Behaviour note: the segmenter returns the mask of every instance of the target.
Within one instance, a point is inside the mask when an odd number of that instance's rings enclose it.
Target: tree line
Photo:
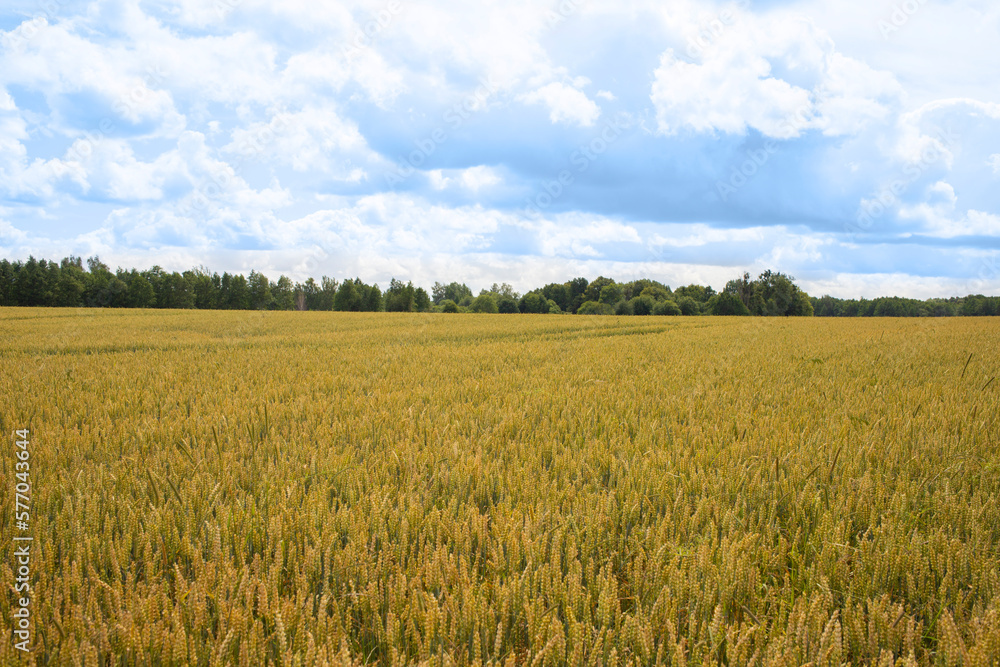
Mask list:
[[[839,299],[829,296],[812,299],[815,315],[826,317],[942,317],[965,316],[1000,316],[1000,297],[994,296],[970,295],[965,297],[935,298],[922,301],[915,299],[896,297],[888,297],[872,299]]]
[[[592,280],[580,277],[564,283],[552,283],[520,295],[507,283],[495,284],[476,295],[465,283],[435,283],[430,292],[393,278],[386,290],[357,278],[340,281],[327,277],[296,282],[283,275],[273,282],[261,272],[219,274],[202,267],[182,272],[169,272],[158,266],[143,271],[119,268],[113,271],[96,256],[85,260],[72,255],[57,262],[31,257],[26,261],[0,260],[0,306],[87,307],[265,310],[304,310],[378,312],[510,313],[635,315],[820,316],[939,316],[1000,314],[1000,297],[969,296],[962,298],[921,301],[899,298],[848,300],[810,297],[796,285],[793,278],[782,273],[766,271],[753,280],[748,273],[728,282],[722,292],[697,284],[674,288],[649,278],[620,283],[602,276]]]

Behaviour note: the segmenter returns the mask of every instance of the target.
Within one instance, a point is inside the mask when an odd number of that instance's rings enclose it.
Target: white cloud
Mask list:
[[[499,173],[491,167],[484,165],[481,165],[465,169],[431,170],[426,173],[432,187],[439,192],[452,186],[457,185],[473,193],[477,193],[481,190],[501,183],[502,179]]]
[[[970,209],[963,215],[955,216],[959,199],[951,183],[940,181],[929,187],[923,202],[912,206],[902,206],[899,213],[902,219],[919,221],[923,223],[922,233],[937,238],[952,238],[966,236],[985,236],[1000,237],[1000,216],[986,212]]]
[[[549,118],[553,124],[563,122],[589,128],[600,116],[600,108],[581,91],[562,82],[553,82],[520,97],[527,104],[544,104],[549,110]]]
[[[839,298],[876,298],[890,296],[923,299],[935,297],[948,297],[973,293],[993,293],[1000,289],[1000,279],[984,280],[947,277],[925,276],[901,272],[872,273],[868,272],[840,272],[831,276],[817,279],[803,279],[798,282],[808,294],[815,296],[829,295]]]
[[[357,164],[377,161],[377,157],[369,148],[354,122],[345,121],[331,107],[323,108],[310,106],[298,112],[276,114],[266,122],[257,122],[232,131],[232,141],[221,150],[240,162],[266,160],[289,165],[297,172],[322,171],[345,181],[357,182],[365,173]]]
[[[0,244],[4,247],[13,247],[21,245],[27,238],[27,234],[21,230],[17,229],[9,222],[0,217]]]
[[[440,191],[445,189],[452,183],[452,179],[445,176],[443,170],[437,169],[439,170],[432,170],[427,173],[428,178],[431,184],[434,189]]]
[[[0,87],[0,111],[13,112],[17,110],[13,99],[9,94],[6,89]]]
[[[82,187],[86,188],[85,177],[81,170],[58,159],[45,160],[38,158],[30,160],[28,151],[24,143],[30,139],[27,123],[13,103],[13,99],[0,88],[6,97],[0,97],[0,196],[4,193],[12,197],[28,196],[49,200],[58,196],[57,183],[64,178]]]
[[[760,241],[764,239],[766,234],[766,229],[761,227],[734,230],[714,228],[704,224],[694,224],[692,225],[670,225],[675,233],[668,235],[657,233],[652,236],[650,240],[651,245],[658,247],[685,248],[702,246],[715,243],[746,242]]]
[[[1000,215],[974,210],[969,210],[965,222],[965,228],[964,233],[968,235],[982,235],[987,236],[1000,237]]]
[[[963,140],[968,138],[965,131],[984,121],[988,122],[1000,120],[1000,104],[965,98],[937,100],[901,115],[898,120],[899,138],[894,150],[897,159],[913,164],[924,163],[943,158],[948,168],[953,166],[956,152],[960,149]],[[994,128],[993,137],[1000,137],[1000,128]],[[931,161],[928,156],[935,156]]]
[[[145,163],[136,158],[130,145],[122,140],[103,139],[93,142],[88,139],[78,139],[71,147],[64,162],[70,170],[76,167],[80,169],[85,192],[120,201],[135,200],[160,200],[163,196],[162,185],[185,168],[172,153],[164,153],[153,163]]]
[[[20,48],[8,50],[3,56],[0,71],[0,85],[16,85],[43,93],[54,116],[50,127],[69,135],[78,135],[82,132],[106,132],[109,126],[120,130],[123,121],[138,127],[137,134],[174,136],[185,127],[186,119],[176,110],[171,93],[164,89],[165,75],[158,61],[132,47],[98,43],[73,32],[71,23],[51,25],[43,19],[35,22],[39,27],[37,34]],[[89,120],[81,124],[78,114]]]
[[[866,64],[834,51],[824,59],[827,67],[815,101],[816,126],[829,136],[857,135],[872,123],[882,123],[890,118],[902,89],[891,73],[874,70]]]
[[[996,154],[992,154],[987,161],[987,166],[989,166],[992,170],[995,175],[1000,175],[1000,153]]]
[[[939,181],[928,188],[928,203],[939,210],[946,211],[953,211],[958,201],[954,187],[950,183],[943,181]]]
[[[461,179],[462,183],[466,188],[475,192],[488,187],[499,184],[502,180],[498,173],[493,168],[483,165],[478,166],[466,169],[462,172]]]
[[[542,254],[548,256],[594,258],[602,257],[604,253],[599,249],[600,245],[623,243],[641,245],[643,240],[635,227],[616,221],[593,216],[561,215],[552,220],[545,220],[528,225],[529,229],[533,228],[538,237]]]
[[[858,133],[870,123],[887,119],[901,89],[890,74],[877,71],[836,51],[833,43],[824,32],[803,19],[774,20],[736,11],[737,20],[711,45],[688,50],[696,61],[683,60],[672,48],[665,50],[655,73],[650,97],[657,111],[658,131],[670,135],[681,129],[741,134],[752,128],[772,138],[792,139],[813,128],[832,136]],[[696,24],[689,16],[688,24]]]
[[[799,135],[803,127],[792,124],[800,111],[809,115],[811,107],[809,92],[767,75],[770,67],[762,61],[749,60],[741,66],[718,59],[704,66],[679,60],[670,48],[661,58],[659,67],[656,71],[651,97],[657,110],[658,129],[665,134],[673,134],[684,127],[700,133],[718,131],[740,135],[752,127],[770,137],[791,138]],[[808,117],[803,125],[811,124]]]
[[[927,210],[925,205],[920,205],[919,210],[928,222],[927,231],[928,235],[940,238],[952,238],[964,236],[981,236],[1000,237],[1000,216],[976,210],[969,210],[964,216],[957,219],[950,219],[937,214],[933,209]]]

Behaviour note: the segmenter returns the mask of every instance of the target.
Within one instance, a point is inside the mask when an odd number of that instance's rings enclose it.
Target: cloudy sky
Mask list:
[[[114,267],[208,268],[292,276],[357,277],[386,284],[392,276],[429,286],[435,281],[464,280],[476,289],[504,279],[522,289],[578,276],[653,277],[674,286],[695,282],[722,287],[731,276],[770,268],[790,273],[812,294],[925,297],[1000,292],[1000,6],[995,0],[767,0],[723,2],[676,0],[345,0],[331,4],[293,0],[6,0],[0,10],[0,255],[11,258],[99,255]]]

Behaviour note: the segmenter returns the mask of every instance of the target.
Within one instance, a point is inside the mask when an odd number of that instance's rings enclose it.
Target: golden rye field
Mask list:
[[[427,315],[2,309],[0,313],[0,417],[4,434],[0,493],[3,665],[20,662],[11,637],[14,428],[32,429],[34,663],[68,665],[308,665],[358,662],[460,664],[996,665],[1000,659],[1000,379],[1000,320],[877,320]]]

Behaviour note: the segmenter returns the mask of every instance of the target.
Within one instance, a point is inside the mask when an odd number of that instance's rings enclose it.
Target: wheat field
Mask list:
[[[812,319],[603,317],[0,309],[0,420],[4,434],[0,573],[6,590],[13,580],[14,430],[30,427],[32,452],[32,652],[14,650],[11,589],[0,600],[3,665],[136,665],[530,664],[535,665],[996,665],[1000,660],[1000,380],[1000,321],[992,319],[834,321]]]

